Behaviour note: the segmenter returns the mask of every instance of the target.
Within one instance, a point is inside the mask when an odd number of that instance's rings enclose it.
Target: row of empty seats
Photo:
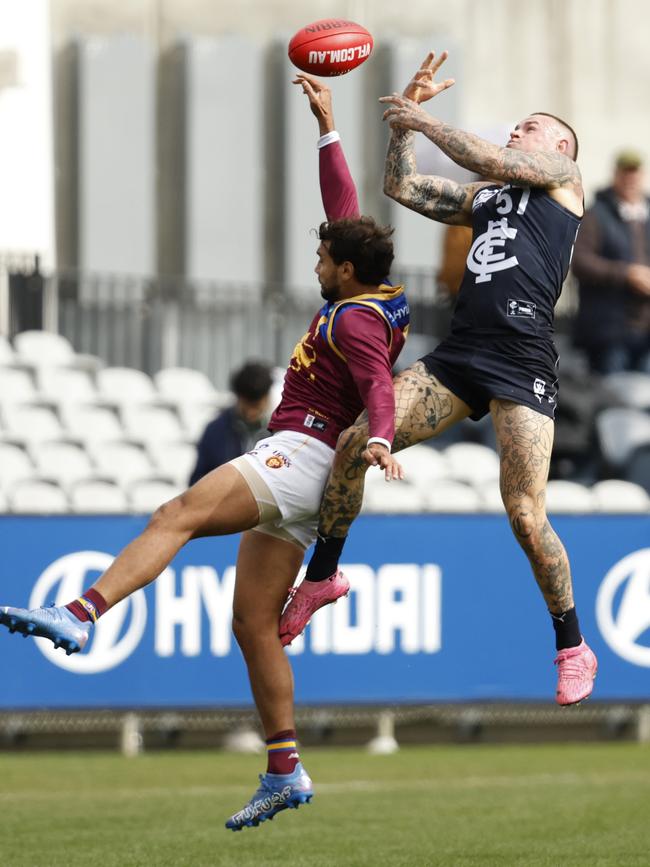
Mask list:
[[[53,440],[33,444],[27,448],[12,442],[0,442],[0,489],[6,493],[19,482],[35,478],[43,478],[55,482],[65,489],[81,480],[97,477],[125,486],[137,481],[152,478],[158,478],[181,487],[185,486],[195,462],[196,450],[192,443],[181,441],[175,442],[151,443],[146,449],[139,444],[120,441],[112,441],[86,445],[64,440]]]
[[[0,337],[0,510],[18,512],[91,512],[150,511],[185,487],[195,459],[195,442],[209,420],[232,398],[228,393],[217,392],[203,372],[171,367],[151,377],[135,369],[102,367],[99,360],[77,354],[65,338],[44,332],[25,332],[16,336],[13,347]],[[406,471],[406,481],[386,485],[380,472],[369,471],[364,501],[365,512],[407,512],[502,511],[498,487],[499,461],[494,450],[475,443],[457,443],[439,451],[424,445],[411,447],[399,457]],[[643,460],[647,460],[647,475],[650,480],[650,378],[642,374],[617,374],[607,379],[612,389],[630,404],[601,411],[597,419],[597,435],[611,473],[627,480],[602,482],[592,488],[565,482],[550,482],[547,502],[549,511],[583,512],[600,511],[648,512],[649,502],[646,490],[630,482],[645,479]]]
[[[146,479],[137,481],[126,488],[109,480],[97,479],[80,480],[65,489],[54,481],[43,479],[30,479],[19,482],[6,494],[0,491],[0,512],[19,514],[62,514],[66,513],[93,514],[131,513],[150,514],[160,505],[180,493],[181,488],[161,479]]]
[[[386,483],[383,473],[378,470],[370,470],[366,476],[363,509],[367,512],[503,512],[503,506],[499,488],[499,459],[494,451],[482,445],[470,443],[457,443],[439,452],[425,445],[416,445],[401,453],[399,459],[405,471],[405,480]],[[547,508],[549,512],[581,513],[602,512],[644,513],[650,512],[650,497],[642,486],[626,480],[608,479],[589,487],[571,481],[550,480],[547,489]]]

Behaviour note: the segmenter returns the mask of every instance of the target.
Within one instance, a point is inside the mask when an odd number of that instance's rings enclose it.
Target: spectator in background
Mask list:
[[[236,398],[235,403],[226,409],[208,424],[197,445],[197,461],[190,478],[190,486],[209,472],[249,450],[264,435],[271,410],[270,392],[273,383],[271,367],[263,362],[250,361],[233,374],[231,380],[231,388]]]
[[[574,342],[586,351],[592,371],[603,374],[626,370],[650,371],[650,200],[643,191],[644,175],[641,155],[634,151],[623,151],[617,156],[612,186],[597,192],[594,205],[586,212],[576,243],[573,259],[573,272],[579,283],[579,310],[575,321]]]

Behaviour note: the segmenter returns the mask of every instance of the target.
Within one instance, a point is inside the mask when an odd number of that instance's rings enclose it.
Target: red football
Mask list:
[[[323,19],[303,27],[294,35],[289,44],[288,53],[291,62],[300,69],[311,74],[322,76],[335,76],[344,74],[357,67],[369,58],[373,48],[373,38],[367,29],[360,25],[350,21],[339,19]]]

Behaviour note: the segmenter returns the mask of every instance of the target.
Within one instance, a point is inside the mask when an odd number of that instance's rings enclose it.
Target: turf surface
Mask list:
[[[357,749],[307,750],[303,758],[317,786],[313,804],[278,815],[273,823],[235,833],[225,830],[222,823],[252,795],[261,765],[260,757],[186,752],[147,754],[132,760],[105,753],[18,754],[0,756],[0,864],[15,867],[202,867],[210,865],[313,867],[380,865],[418,867],[481,865],[572,867],[576,865],[630,867],[650,864],[650,747],[632,744],[404,748],[394,756],[372,757]]]

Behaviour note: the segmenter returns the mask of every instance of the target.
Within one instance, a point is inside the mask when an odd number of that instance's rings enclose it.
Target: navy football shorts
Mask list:
[[[557,402],[557,380],[558,356],[552,341],[546,339],[537,341],[517,340],[494,340],[471,344],[457,337],[449,337],[441,342],[433,351],[420,359],[431,373],[447,388],[472,409],[471,419],[478,420],[488,413],[490,400],[503,399],[529,407],[553,419]]]

